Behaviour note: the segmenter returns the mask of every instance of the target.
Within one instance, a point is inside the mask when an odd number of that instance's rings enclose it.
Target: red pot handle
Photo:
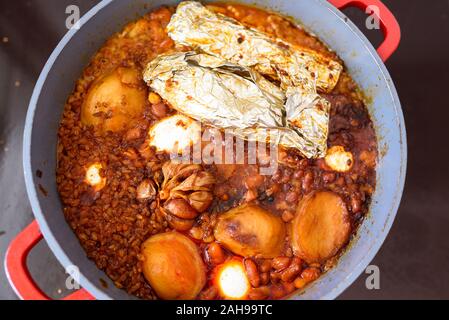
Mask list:
[[[395,17],[389,9],[379,0],[328,0],[330,3],[339,9],[343,9],[347,7],[354,6],[364,11],[370,6],[376,6],[379,10],[377,17],[379,19],[384,36],[384,40],[377,50],[380,57],[384,62],[392,55],[397,48],[400,42],[401,34],[400,27]]]
[[[5,258],[5,270],[10,283],[17,295],[23,300],[51,300],[36,284],[32,278],[26,264],[27,257],[32,248],[40,241],[44,238],[43,237],[36,220],[35,220],[16,236],[10,244],[7,250]],[[93,296],[89,294],[86,290],[80,289],[62,299],[65,300],[94,300]]]

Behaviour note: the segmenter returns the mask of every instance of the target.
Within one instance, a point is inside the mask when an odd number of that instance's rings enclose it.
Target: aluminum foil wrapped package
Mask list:
[[[144,74],[144,79],[151,88],[157,92],[177,110],[197,120],[206,121],[220,128],[273,127],[282,127],[285,95],[279,88],[268,81],[255,72],[248,69],[209,55],[192,52],[159,55],[148,65]]]
[[[198,2],[186,1],[179,4],[167,28],[168,35],[178,44],[188,46],[196,50],[256,71],[271,80],[277,80],[286,97],[286,102],[284,108],[286,116],[286,125],[295,130],[303,141],[308,141],[306,151],[304,147],[299,150],[308,158],[322,157],[326,154],[330,103],[316,92],[330,92],[336,85],[343,67],[339,62],[311,50],[295,46],[279,39],[275,39],[257,30],[246,27],[235,20],[220,14],[214,13]]]
[[[327,130],[326,126],[326,137],[313,131],[321,128],[313,125],[309,129],[305,126],[315,121],[323,121],[323,119],[309,119],[304,122],[301,129],[311,134],[307,137],[301,133],[292,121],[288,120],[284,103],[286,99],[284,92],[279,87],[267,80],[256,71],[207,54],[201,54],[194,52],[182,52],[158,56],[148,64],[144,74],[144,81],[174,108],[181,113],[220,129],[232,129],[235,134],[246,138],[250,137],[255,140],[265,142],[269,139],[271,143],[278,143],[284,146],[299,149],[307,158],[321,156],[326,149],[322,150],[322,145],[326,146]],[[319,136],[319,141],[313,138]]]
[[[330,103],[325,99],[316,94],[306,94],[299,89],[291,88],[287,95],[287,100],[285,104],[287,126],[292,128],[310,142],[310,147],[316,152],[312,155],[308,155],[303,152],[308,158],[318,158],[326,156],[330,107]]]
[[[214,13],[198,2],[190,1],[180,2],[167,28],[168,34],[176,43],[189,46],[193,48],[222,58],[237,64],[248,67],[253,67],[262,74],[281,81],[281,87],[285,90],[290,87],[298,87],[309,93],[315,93],[316,89],[325,92],[330,92],[336,85],[343,67],[339,62],[308,49],[295,46],[279,39],[275,39],[257,30],[245,27],[237,21],[221,14]]]

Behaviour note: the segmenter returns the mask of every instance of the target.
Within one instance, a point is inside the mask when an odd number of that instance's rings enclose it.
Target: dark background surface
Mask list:
[[[402,31],[402,40],[399,48],[386,64],[395,84],[400,97],[405,118],[408,140],[408,172],[402,203],[391,232],[372,263],[380,268],[380,290],[367,290],[365,286],[366,275],[362,274],[357,281],[341,295],[340,299],[449,299],[449,147],[448,143],[449,133],[449,0],[437,0],[429,1],[383,0],[399,20]],[[3,260],[6,248],[15,235],[33,220],[24,185],[22,169],[22,135],[27,106],[36,80],[49,55],[67,30],[65,26],[66,15],[65,10],[68,5],[74,4],[79,6],[83,14],[99,1],[91,0],[27,0],[8,1],[0,0],[0,259]],[[57,298],[66,294],[64,271],[43,240],[30,254],[28,263],[35,280],[48,295]],[[367,31],[364,26],[365,15],[354,9],[349,9],[344,12],[355,22],[375,45],[381,42],[379,31]],[[3,268],[0,271],[0,299],[17,299],[8,283]]]

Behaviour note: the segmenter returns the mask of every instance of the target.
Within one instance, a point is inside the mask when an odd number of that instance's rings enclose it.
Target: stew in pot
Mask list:
[[[242,158],[238,161],[180,161],[173,158],[173,147],[177,155],[185,146],[190,150],[197,132],[204,133],[217,127],[205,121],[199,125],[194,116],[180,112],[178,106],[144,80],[144,74],[153,59],[198,49],[175,42],[166,30],[177,8],[163,7],[150,12],[111,37],[95,55],[82,73],[66,103],[59,130],[57,181],[66,219],[76,234],[88,257],[113,280],[116,286],[142,299],[279,299],[303,289],[334,265],[350,241],[368,210],[376,182],[377,143],[374,129],[361,92],[344,68],[331,90],[316,86],[319,98],[329,103],[329,123],[326,127],[325,154],[318,156],[305,156],[301,150],[280,145],[276,149],[275,170],[262,173],[261,149],[256,152],[256,161],[251,162],[251,140],[236,134],[231,145],[233,151],[242,146]],[[205,6],[211,13],[227,16],[247,30],[255,30],[278,42],[282,49],[285,43],[338,65],[344,63],[317,38],[289,20],[275,13],[252,7],[234,4],[214,4]],[[283,95],[290,90],[283,87],[283,78],[265,74],[264,70],[245,65],[250,74],[263,75],[265,86]],[[231,75],[243,81],[253,81],[240,72]],[[219,80],[232,71],[220,69]],[[212,156],[216,156],[216,148],[210,148]],[[224,128],[218,128],[220,138]],[[242,65],[240,60],[231,63]],[[209,72],[212,68],[201,68]]]

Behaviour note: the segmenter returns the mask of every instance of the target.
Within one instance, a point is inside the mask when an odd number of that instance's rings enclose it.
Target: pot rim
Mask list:
[[[336,298],[348,287],[353,283],[378,252],[390,230],[399,207],[405,182],[407,158],[407,146],[405,124],[399,98],[392,80],[385,66],[372,45],[360,30],[340,11],[325,0],[313,0],[338,17],[341,23],[346,24],[352,32],[355,39],[362,42],[376,63],[391,96],[399,128],[401,165],[396,192],[385,226],[379,233],[376,241],[365,256],[361,259],[355,268],[349,272],[348,276],[340,281],[337,287],[323,295],[320,299],[328,300]],[[54,236],[43,214],[38,198],[33,176],[31,160],[31,146],[34,117],[41,91],[49,73],[58,57],[79,29],[70,29],[60,41],[50,56],[41,72],[32,94],[27,113],[23,137],[23,166],[26,188],[31,207],[46,241],[52,251],[62,266],[66,267],[74,264],[65,252]],[[112,299],[109,295],[95,285],[80,272],[79,282],[81,286],[98,299]],[[101,10],[107,6],[115,0],[103,0],[81,17],[79,23],[80,29]]]

